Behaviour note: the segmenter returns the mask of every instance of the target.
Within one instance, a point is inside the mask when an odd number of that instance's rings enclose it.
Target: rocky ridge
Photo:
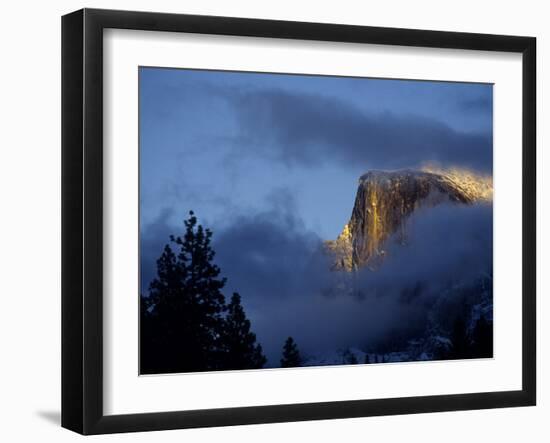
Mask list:
[[[407,220],[413,212],[422,207],[430,207],[447,202],[458,204],[472,204],[476,202],[491,202],[493,193],[492,178],[478,175],[471,172],[456,169],[443,171],[425,168],[421,170],[370,171],[360,177],[354,205],[350,219],[336,240],[325,242],[326,247],[334,257],[333,270],[352,271],[365,266],[375,269],[382,261],[386,253],[384,245],[390,236],[396,235],[399,242],[406,243],[407,233]]]

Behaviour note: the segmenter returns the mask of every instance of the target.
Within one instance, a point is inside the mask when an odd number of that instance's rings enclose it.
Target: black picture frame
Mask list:
[[[173,14],[83,9],[64,16],[62,20],[62,426],[82,434],[95,434],[280,422],[524,406],[536,405],[536,58],[536,38],[524,37],[311,23]],[[102,194],[103,154],[103,30],[108,28],[326,41],[509,52],[522,54],[523,75],[522,120],[523,188],[522,231],[522,389],[516,391],[492,392],[298,404],[290,404],[121,415],[103,415],[103,336],[102,332],[103,200]]]

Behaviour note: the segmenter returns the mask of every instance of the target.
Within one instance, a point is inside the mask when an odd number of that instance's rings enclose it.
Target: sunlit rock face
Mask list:
[[[389,237],[395,235],[398,242],[406,243],[406,223],[409,216],[420,207],[430,207],[446,202],[461,204],[471,204],[475,202],[492,200],[492,178],[482,177],[467,171],[458,170],[438,171],[431,169],[422,170],[370,171],[360,177],[354,206],[350,220],[336,240],[325,242],[335,259],[332,269],[339,270],[352,271],[364,266],[376,269],[382,261],[386,253],[383,245]]]

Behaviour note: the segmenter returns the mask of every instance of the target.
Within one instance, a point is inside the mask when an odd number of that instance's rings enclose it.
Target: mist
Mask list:
[[[402,245],[392,238],[388,240],[387,258],[376,272],[365,268],[351,275],[329,271],[331,259],[323,247],[323,240],[305,229],[300,220],[289,211],[275,211],[239,218],[231,228],[220,232],[214,242],[217,262],[228,279],[227,292],[239,291],[253,327],[269,359],[268,366],[277,366],[283,342],[289,336],[293,336],[304,354],[314,356],[348,347],[369,348],[391,335],[412,336],[423,331],[429,309],[446,289],[461,282],[469,282],[479,276],[480,271],[492,274],[492,205],[463,205],[449,204],[419,211],[408,220],[407,245]]]

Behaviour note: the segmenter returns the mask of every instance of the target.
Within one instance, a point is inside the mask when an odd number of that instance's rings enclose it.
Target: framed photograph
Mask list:
[[[62,17],[62,198],[62,426],[83,434],[93,434],[523,406],[536,404],[536,277],[535,38],[218,17],[84,9]]]

